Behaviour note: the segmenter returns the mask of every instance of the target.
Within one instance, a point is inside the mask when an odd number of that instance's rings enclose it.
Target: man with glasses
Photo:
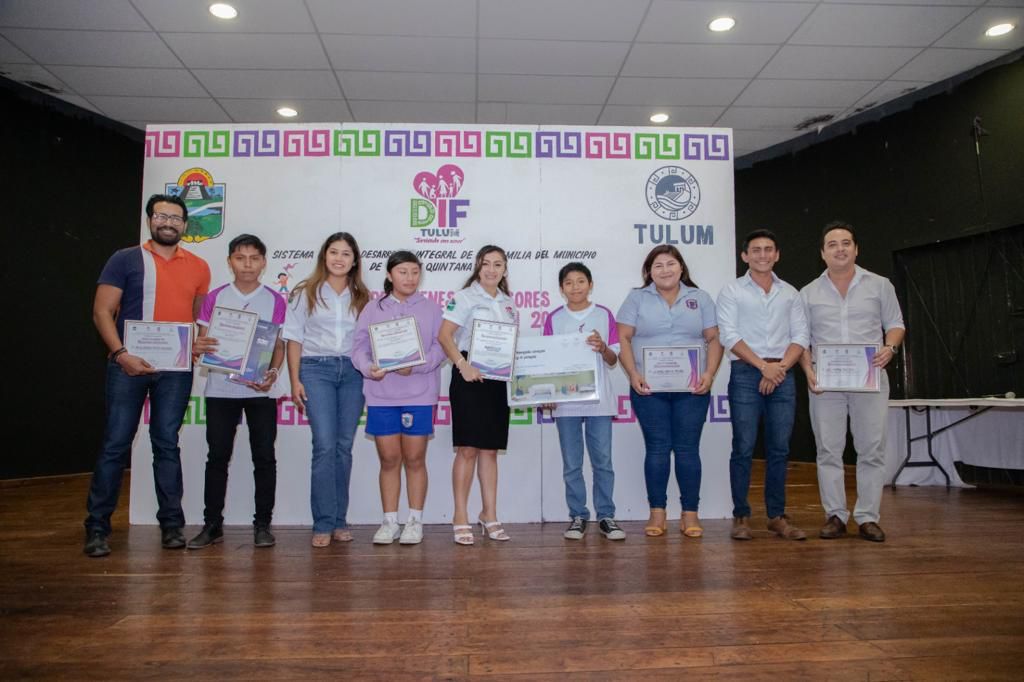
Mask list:
[[[116,507],[124,471],[147,396],[150,403],[149,430],[153,453],[153,471],[163,548],[184,549],[181,469],[178,436],[191,393],[192,372],[159,371],[142,358],[128,353],[123,343],[125,320],[136,320],[193,323],[210,283],[210,269],[204,260],[180,247],[179,242],[187,227],[187,208],[180,197],[156,194],[149,198],[145,208],[151,239],[139,246],[119,250],[110,258],[101,272],[94,300],[93,321],[109,351],[106,378],[106,418],[103,442],[92,479],[87,504],[85,555],[98,558],[111,553],[106,539],[111,531],[111,516]],[[194,352],[207,351],[202,339],[195,341]]]

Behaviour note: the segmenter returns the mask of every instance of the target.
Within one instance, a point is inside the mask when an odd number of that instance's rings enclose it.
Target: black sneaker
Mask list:
[[[254,543],[255,547],[270,547],[274,546],[276,542],[276,538],[270,531],[268,526],[264,526],[254,526]]]
[[[563,535],[566,539],[579,540],[583,538],[586,530],[587,520],[579,516],[573,517],[573,518],[571,523]]]
[[[614,519],[610,518],[605,518],[600,520],[599,525],[600,532],[607,538],[611,540],[624,540],[626,536],[623,530],[619,527]]]
[[[106,535],[100,530],[92,530],[87,532],[87,539],[83,550],[86,555],[93,558],[99,558],[110,554],[110,549],[107,543]]]
[[[188,541],[187,546],[188,549],[201,549],[223,541],[223,531],[221,526],[206,524],[200,532],[195,537]]]
[[[168,549],[181,549],[186,547],[186,541],[181,528],[161,528],[161,543],[163,548]]]

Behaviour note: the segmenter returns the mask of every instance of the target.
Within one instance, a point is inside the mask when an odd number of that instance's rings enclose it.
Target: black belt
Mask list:
[[[783,358],[762,358],[762,361],[766,363],[781,362]],[[750,363],[742,359],[737,358],[737,360],[744,363],[753,366],[755,366]]]

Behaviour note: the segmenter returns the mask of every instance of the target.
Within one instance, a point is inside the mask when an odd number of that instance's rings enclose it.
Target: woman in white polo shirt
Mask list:
[[[510,539],[497,518],[496,504],[497,488],[497,451],[507,447],[510,411],[507,403],[505,382],[483,378],[479,370],[469,364],[467,357],[474,319],[518,324],[518,316],[507,283],[507,257],[503,248],[487,244],[477,252],[473,271],[463,287],[447,305],[439,335],[439,341],[454,366],[449,391],[452,419],[452,432],[456,455],[453,465],[453,485],[455,509],[453,519],[454,542],[464,545],[473,545],[473,535],[467,511],[469,495],[475,471],[479,479],[483,510],[478,517],[483,533],[493,540],[506,541]]]

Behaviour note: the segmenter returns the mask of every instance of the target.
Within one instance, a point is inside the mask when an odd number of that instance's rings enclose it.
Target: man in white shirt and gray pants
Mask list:
[[[885,482],[885,448],[889,383],[884,369],[898,351],[905,334],[903,317],[891,281],[855,265],[858,249],[854,228],[845,222],[832,222],[822,231],[821,256],[828,267],[824,273],[801,290],[809,320],[811,349],[803,354],[801,365],[806,374],[810,391],[810,416],[817,447],[817,468],[820,496],[827,520],[819,534],[820,538],[833,539],[845,536],[849,513],[846,500],[843,463],[848,417],[857,457],[857,499],[853,514],[862,539],[883,543],[886,535],[879,525],[881,493]],[[823,391],[819,389],[811,352],[819,344],[875,344],[879,347],[872,364],[880,368],[879,392]]]
[[[762,418],[765,431],[765,501],[769,530],[785,539],[804,540],[807,534],[789,522],[785,514],[785,487],[787,462],[796,406],[796,387],[791,369],[797,364],[809,342],[808,324],[803,304],[796,289],[776,276],[772,271],[780,256],[776,236],[769,230],[756,230],[745,236],[740,257],[749,267],[748,272],[722,289],[717,302],[720,337],[732,360],[728,393],[733,435],[730,463],[730,478],[734,510],[731,537],[737,540],[752,539],[749,523],[751,512],[748,500],[753,452]]]

